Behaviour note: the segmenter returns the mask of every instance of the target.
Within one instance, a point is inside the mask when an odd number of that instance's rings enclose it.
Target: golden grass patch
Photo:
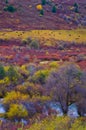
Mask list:
[[[29,37],[40,39],[44,39],[47,40],[51,39],[60,40],[72,42],[72,41],[80,43],[82,42],[86,42],[86,29],[78,29],[74,30],[38,30],[24,31],[1,31],[0,34],[0,38],[5,39],[25,39]]]

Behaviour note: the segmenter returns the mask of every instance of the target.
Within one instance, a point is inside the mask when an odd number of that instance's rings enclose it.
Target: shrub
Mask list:
[[[36,6],[36,9],[39,11],[41,11],[43,8],[41,4],[40,4]]]
[[[30,48],[33,49],[39,49],[39,42],[37,40],[33,40],[30,44]]]
[[[23,101],[27,101],[29,97],[28,95],[22,94],[20,92],[12,91],[10,93],[9,91],[5,97],[4,98],[4,102],[3,100],[4,106],[5,104],[8,108],[10,105],[10,104],[19,103]]]
[[[51,100],[50,96],[41,96],[37,95],[39,96],[36,95],[32,97],[32,101],[38,103],[36,102],[44,103]],[[41,107],[41,106],[40,105],[40,107]]]
[[[16,120],[14,119],[20,120],[22,118],[26,118],[28,115],[28,111],[27,110],[23,105],[19,104],[11,104],[9,111],[6,113],[6,115],[9,119]]]
[[[4,77],[6,78],[0,80],[0,85],[9,85],[10,83],[10,81],[8,77]]]
[[[28,97],[32,98],[34,95],[34,97],[37,96],[42,96],[44,91],[44,87],[43,89],[41,85],[39,85],[35,84],[34,86],[34,84],[29,82],[26,82],[22,85],[18,85],[16,88],[17,90],[23,94],[26,94],[30,96]]]
[[[18,80],[19,76],[17,70],[16,72],[16,68],[15,70],[13,66],[10,66],[8,70],[7,75],[9,79],[9,80],[14,82]]]
[[[30,37],[28,38],[27,39],[22,41],[23,46],[24,45],[28,45],[30,47],[28,48],[35,49],[39,49],[39,41],[35,39],[33,41]],[[42,13],[41,11],[43,10],[39,11]],[[41,13],[41,15],[42,15],[42,14]]]
[[[78,8],[79,7],[78,3],[75,2],[74,4],[75,5],[73,6]]]
[[[27,45],[27,40],[23,39],[25,40],[22,40],[22,45]]]
[[[3,98],[5,95],[7,90],[5,86],[0,84],[0,98]]]
[[[12,13],[16,11],[16,8],[11,5],[9,5],[5,7],[4,10],[5,11],[11,12]]]
[[[46,82],[46,78],[47,78],[49,74],[49,70],[40,70],[36,72],[33,77],[33,80],[38,83],[44,84]]]
[[[30,98],[31,97],[36,93],[36,89],[37,89],[35,85],[34,84],[29,82],[25,82],[23,85],[19,85],[17,86],[17,90],[24,94],[29,94]]]
[[[59,63],[58,65],[56,61],[51,61],[53,62],[50,62],[49,66],[52,68],[56,68],[59,67]]]
[[[4,78],[6,75],[6,73],[4,68],[1,64],[0,66],[0,79],[4,79]]]
[[[55,5],[52,7],[52,12],[55,13],[56,13],[57,9]]]
[[[8,0],[5,0],[5,3],[8,4]]]
[[[79,11],[79,7],[78,3],[75,2],[74,5],[74,12],[78,13]]]
[[[77,62],[84,61],[86,58],[84,54],[78,54],[77,57]]]
[[[46,4],[46,0],[41,0],[43,6],[44,5]]]
[[[40,15],[44,15],[44,10],[42,10],[44,9],[40,10]]]
[[[32,38],[30,37],[28,37],[27,40],[28,43],[31,43],[32,42]]]
[[[26,38],[28,39],[23,39],[22,41],[22,45],[28,45],[32,42],[32,38],[30,37]]]
[[[79,8],[75,7],[74,11],[75,13],[79,13]]]
[[[22,74],[25,79],[27,78],[29,74],[29,70],[28,70],[26,65],[22,65],[20,69],[21,76]],[[29,60],[29,55],[28,58]]]

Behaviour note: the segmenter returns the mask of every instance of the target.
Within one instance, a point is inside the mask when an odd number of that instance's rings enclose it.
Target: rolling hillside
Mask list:
[[[34,0],[6,0],[0,0],[0,30],[6,29],[17,30],[25,30],[48,29],[71,29],[83,27],[85,28],[86,26],[86,6],[86,1],[84,0],[77,0],[77,4],[75,4],[76,0],[46,0],[46,4],[43,5],[41,0],[35,0],[35,3]],[[42,11],[36,7],[38,6],[36,5],[42,5],[42,7]],[[5,10],[8,8],[9,11]],[[14,9],[14,11],[10,10],[13,9]],[[53,7],[55,6],[55,8]],[[12,9],[9,9],[10,8]],[[53,9],[54,8],[54,11]]]

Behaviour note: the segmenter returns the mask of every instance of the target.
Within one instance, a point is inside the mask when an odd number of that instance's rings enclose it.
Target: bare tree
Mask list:
[[[68,106],[73,103],[78,102],[81,98],[85,98],[85,96],[84,92],[86,92],[86,75],[85,75],[86,73],[80,70],[80,68],[74,64],[68,64],[64,65],[57,70],[52,72],[49,77],[47,81],[47,84],[46,85],[49,93],[48,94],[52,96],[54,100],[56,100],[60,102],[62,108],[64,113],[67,113],[68,111]]]

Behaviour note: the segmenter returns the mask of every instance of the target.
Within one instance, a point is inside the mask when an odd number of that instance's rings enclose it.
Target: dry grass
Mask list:
[[[16,39],[25,39],[29,37],[40,39],[44,39],[46,40],[51,39],[60,40],[72,42],[72,41],[80,43],[82,42],[86,42],[86,30],[84,29],[79,29],[75,30],[38,30],[24,31],[1,31],[0,34],[0,38],[5,39],[13,39],[11,38]]]

